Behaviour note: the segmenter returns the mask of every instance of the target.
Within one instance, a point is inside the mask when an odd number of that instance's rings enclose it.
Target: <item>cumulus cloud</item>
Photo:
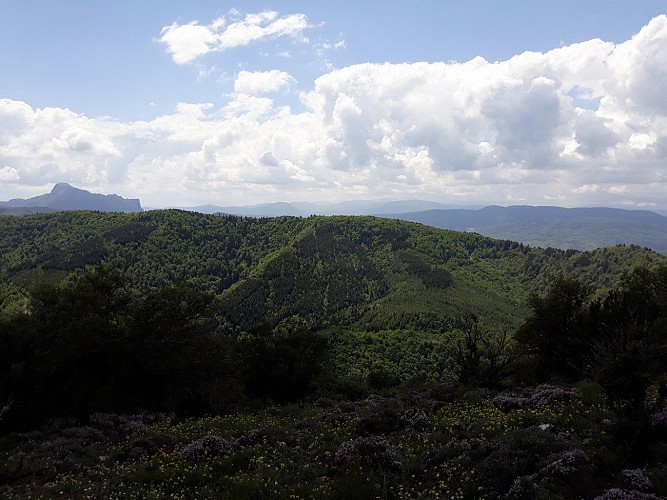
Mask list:
[[[277,91],[292,84],[295,80],[289,73],[278,70],[271,70],[269,71],[259,72],[240,71],[236,77],[234,84],[234,91],[237,93],[254,94],[260,94]]]
[[[578,194],[595,193],[599,191],[600,187],[599,185],[595,184],[586,184],[572,189],[572,192]]]
[[[607,189],[608,192],[614,194],[624,194],[628,193],[629,190],[628,190],[627,186],[623,185],[624,186],[612,186]]]
[[[300,199],[317,200],[368,197],[417,197],[458,203],[555,202],[566,205],[619,204],[666,207],[667,116],[666,93],[667,16],[658,16],[627,42],[616,44],[596,39],[542,53],[528,52],[494,64],[479,57],[463,63],[360,64],[331,71],[318,77],[308,91],[300,93],[301,111],[274,103],[269,94],[295,82],[290,75],[280,71],[239,72],[228,103],[181,103],[173,113],[147,121],[124,123],[105,118],[89,118],[65,109],[34,109],[26,103],[0,99],[0,177],[14,180],[20,187],[62,181],[93,187],[119,186],[151,206],[170,204],[235,203]],[[204,32],[171,53],[185,63],[208,51],[279,33],[294,33],[285,27],[299,24],[269,12],[232,22],[224,18],[204,27],[216,40],[209,43]],[[0,182],[0,199],[9,197],[6,182]],[[238,31],[221,36],[236,23]]]
[[[4,167],[0,169],[0,181],[8,183],[17,183],[20,179],[19,175],[17,170],[8,166],[4,166]]]
[[[202,25],[195,21],[182,25],[176,23],[163,27],[157,40],[165,45],[173,60],[178,64],[184,64],[189,63],[210,52],[218,52],[237,47],[244,46],[257,41],[285,36],[306,40],[302,33],[309,25],[306,16],[302,14],[292,14],[281,17],[277,11],[266,11],[248,14],[241,19],[235,19],[237,12],[232,10],[227,17],[218,18],[208,25]]]
[[[621,139],[620,135],[615,132],[609,127],[614,125],[612,121],[603,117],[597,116],[594,112],[587,110],[577,110],[577,115],[574,126],[574,138],[578,146],[576,151],[583,156],[596,157],[606,153],[609,149],[619,143]]]

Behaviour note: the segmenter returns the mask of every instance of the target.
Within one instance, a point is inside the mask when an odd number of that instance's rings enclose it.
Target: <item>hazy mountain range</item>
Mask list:
[[[282,202],[240,206],[227,206],[205,205],[193,207],[173,207],[176,208],[204,213],[224,213],[233,215],[261,217],[288,216],[333,215],[378,215],[394,213],[409,213],[437,209],[468,209],[481,208],[481,206],[470,206],[448,205],[435,202],[420,200],[402,200],[398,201],[384,200],[356,200],[336,203]]]
[[[462,231],[475,232],[491,237],[516,241],[534,246],[585,250],[622,244],[632,244],[648,247],[663,254],[667,254],[667,217],[650,211],[607,208],[570,208],[539,206],[489,206],[481,209],[430,210],[411,213],[391,214],[390,217],[407,220],[441,228]]]
[[[327,215],[370,215],[411,221],[445,229],[478,233],[495,238],[515,241],[534,246],[585,250],[622,244],[632,244],[649,248],[667,255],[667,217],[651,211],[608,208],[567,208],[548,206],[509,206],[465,207],[421,200],[357,200],[338,203],[282,202],[240,206],[203,205],[194,207],[174,207],[185,210],[211,214],[220,213],[250,217],[261,217]],[[126,199],[116,195],[96,194],[59,182],[50,193],[27,199],[15,199],[0,203],[0,214],[16,215],[65,210],[88,210],[130,212],[142,211],[139,199]]]
[[[566,208],[551,206],[511,206],[463,207],[418,200],[392,201],[368,201],[360,200],[331,204],[321,204],[301,202],[291,203],[273,203],[243,206],[222,206],[207,205],[183,209],[207,213],[221,213],[244,216],[261,217],[327,215],[371,215],[411,221],[439,228],[478,233],[496,238],[516,241],[533,246],[585,250],[622,244],[633,244],[647,247],[667,255],[667,217],[651,211],[597,207],[589,208]]]

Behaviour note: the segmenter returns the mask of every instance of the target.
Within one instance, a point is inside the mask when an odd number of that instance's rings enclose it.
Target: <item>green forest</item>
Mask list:
[[[165,210],[136,213],[66,212],[0,217],[0,497],[18,498],[480,498],[661,498],[667,491],[667,257],[634,245],[583,251],[534,248],[527,245],[391,219],[368,217],[249,218]]]

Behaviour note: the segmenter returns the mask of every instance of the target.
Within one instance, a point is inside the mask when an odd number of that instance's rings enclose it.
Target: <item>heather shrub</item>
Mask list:
[[[96,428],[107,432],[112,431],[121,434],[128,434],[144,430],[156,425],[167,426],[172,422],[174,416],[162,413],[143,413],[131,415],[126,415],[111,413],[93,413],[89,418],[90,425]]]
[[[424,432],[431,429],[431,422],[425,412],[418,408],[410,408],[401,413],[400,417],[400,421],[404,429],[410,432]]]
[[[337,465],[342,469],[348,469],[354,467],[365,467],[386,472],[400,470],[402,466],[395,449],[389,444],[387,440],[379,436],[373,436],[369,437],[360,437],[346,441],[339,446],[335,452],[334,459]]]
[[[510,433],[498,436],[490,441],[473,448],[465,454],[476,463],[475,469],[487,485],[490,491],[498,495],[508,492],[517,478],[537,473],[550,462],[545,462],[545,457],[552,457],[556,454],[565,452],[571,448],[572,443],[563,436],[541,431],[536,428],[514,430]]]
[[[642,469],[636,468],[638,469],[625,469],[621,471],[622,484],[626,488],[632,490],[647,492],[653,489],[653,486],[651,481],[646,475]]]
[[[135,462],[144,457],[153,455],[159,447],[149,439],[136,439],[121,447],[113,454],[113,459],[121,463],[130,463]]]
[[[539,407],[557,403],[570,403],[574,401],[579,397],[576,392],[551,385],[544,384],[534,388],[525,389],[519,394],[500,394],[494,397],[492,401],[494,405],[504,411],[508,411],[518,409],[534,409]]]
[[[233,443],[225,439],[215,435],[207,435],[189,444],[182,450],[181,455],[184,459],[192,460],[200,458],[205,456],[222,457],[228,454],[234,447]]]
[[[396,432],[403,427],[403,423],[401,419],[401,413],[404,408],[404,403],[398,399],[385,397],[376,394],[372,394],[360,402],[356,409],[356,414],[359,418],[356,427],[356,432],[361,435],[378,434],[388,434]]]
[[[459,396],[463,386],[453,382],[446,382],[438,385],[430,391],[431,397],[437,401],[442,402],[452,402]]]
[[[580,449],[576,448],[549,455],[545,460],[539,462],[539,469],[534,473],[516,478],[510,489],[503,497],[508,499],[527,498],[583,498],[590,497],[596,490],[593,463],[587,453]]]
[[[651,493],[645,493],[633,490],[626,490],[618,488],[611,488],[595,498],[595,500],[659,500],[661,497]]]
[[[367,408],[359,410],[360,416],[356,429],[358,433],[362,435],[375,434],[385,434],[394,433],[402,427],[402,421],[400,411],[398,408],[382,405],[382,406]]]

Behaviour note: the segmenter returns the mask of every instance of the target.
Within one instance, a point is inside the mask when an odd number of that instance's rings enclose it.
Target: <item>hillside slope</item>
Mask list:
[[[72,212],[0,218],[0,279],[15,288],[30,288],[39,280],[56,281],[88,265],[106,264],[129,274],[136,289],[146,291],[170,281],[187,280],[218,297],[221,322],[228,328],[238,332],[266,322],[276,325],[301,325],[313,329],[335,326],[371,331],[399,328],[439,329],[450,317],[469,312],[476,313],[485,323],[515,325],[526,314],[525,301],[530,292],[543,292],[555,277],[562,274],[578,277],[600,290],[614,285],[623,273],[638,265],[651,267],[667,259],[640,247],[615,247],[586,252],[541,249],[467,233],[441,230],[404,221],[366,217],[328,217],[257,219],[207,215],[172,210],[133,214]]]

